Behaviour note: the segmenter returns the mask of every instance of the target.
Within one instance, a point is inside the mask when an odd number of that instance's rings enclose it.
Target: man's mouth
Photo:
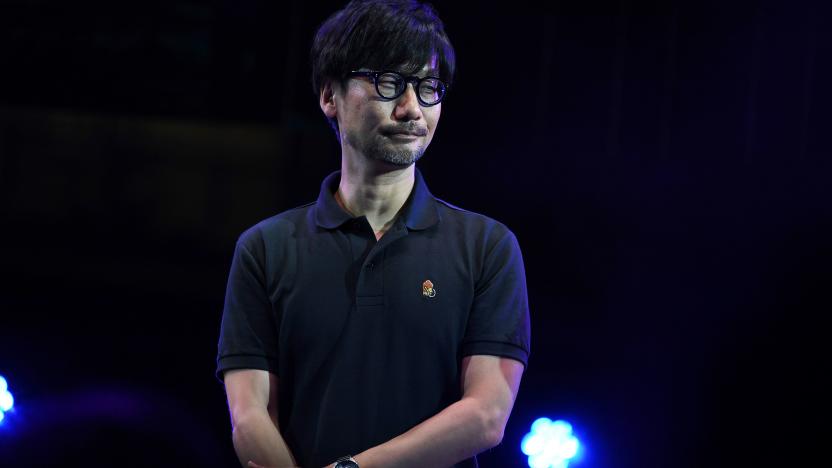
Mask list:
[[[410,131],[403,131],[399,130],[389,131],[384,132],[386,136],[395,137],[420,137],[428,135],[426,129],[417,129]]]

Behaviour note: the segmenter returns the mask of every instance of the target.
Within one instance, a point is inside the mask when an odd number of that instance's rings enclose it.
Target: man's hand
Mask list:
[[[277,468],[275,467],[269,467],[261,465],[258,464],[252,461],[249,461],[247,465],[248,468]],[[289,468],[298,468],[300,467],[292,466],[290,467],[286,467]]]
[[[249,461],[247,467],[250,468],[274,468],[272,467],[268,467],[261,465],[258,464],[252,461]],[[326,466],[322,468],[330,468],[333,466],[331,465],[326,465]],[[300,468],[298,467],[293,466],[289,468]]]

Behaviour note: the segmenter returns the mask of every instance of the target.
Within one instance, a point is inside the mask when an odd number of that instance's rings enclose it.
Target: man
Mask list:
[[[232,418],[234,447],[242,464],[251,466],[418,467],[477,466],[475,455],[500,443],[529,353],[528,308],[522,259],[515,237],[505,226],[484,216],[459,209],[432,196],[415,165],[428,146],[438,125],[442,101],[454,74],[455,56],[442,24],[431,7],[412,1],[353,1],[329,18],[319,29],[312,48],[313,84],[322,110],[337,133],[342,149],[341,169],[323,181],[318,201],[264,220],[240,236],[230,273],[220,339],[217,374],[224,379]]]

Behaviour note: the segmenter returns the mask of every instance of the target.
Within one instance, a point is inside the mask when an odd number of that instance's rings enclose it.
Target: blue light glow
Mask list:
[[[14,399],[11,393],[8,389],[8,383],[4,377],[0,375],[0,422],[2,422],[5,417],[4,413],[9,411],[13,408],[14,404]]]
[[[573,435],[571,423],[561,420],[553,421],[548,418],[538,418],[531,426],[530,432],[523,437],[521,444],[521,451],[528,456],[528,465],[532,468],[568,468],[570,462],[578,453],[580,446],[578,439]]]
[[[12,394],[8,391],[3,391],[5,392],[0,393],[0,411],[7,412],[11,410],[14,404],[14,399]]]

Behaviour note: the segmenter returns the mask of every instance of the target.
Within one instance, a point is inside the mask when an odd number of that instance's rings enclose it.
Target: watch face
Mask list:
[[[336,463],[335,468],[360,468],[358,464],[353,461],[349,460],[345,461],[340,461]]]

